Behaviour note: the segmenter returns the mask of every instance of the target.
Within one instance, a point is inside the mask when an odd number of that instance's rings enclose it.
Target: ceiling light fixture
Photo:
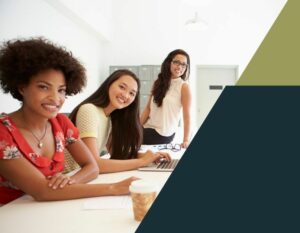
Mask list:
[[[208,23],[204,20],[199,17],[198,16],[198,12],[195,12],[194,16],[193,18],[186,21],[185,26],[187,30],[192,31],[203,31],[207,29],[208,27]]]

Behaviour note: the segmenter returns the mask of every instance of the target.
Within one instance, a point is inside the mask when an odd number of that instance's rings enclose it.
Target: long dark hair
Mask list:
[[[162,106],[163,100],[166,94],[169,89],[171,82],[171,70],[170,72],[171,63],[175,56],[179,54],[186,56],[187,60],[187,66],[185,71],[181,77],[182,80],[187,80],[189,76],[190,59],[188,53],[181,49],[177,49],[171,52],[170,52],[163,62],[161,66],[161,71],[158,76],[158,77],[154,83],[152,90],[152,94],[154,98],[154,103],[156,103],[158,107]]]
[[[118,109],[114,110],[111,114],[112,129],[111,134],[110,154],[112,159],[127,159],[136,158],[143,139],[142,132],[142,127],[139,120],[139,98],[140,82],[136,75],[132,72],[128,70],[117,70],[110,75],[92,95],[82,102],[73,110],[69,116],[73,123],[76,124],[76,116],[79,109],[81,105],[88,103],[94,104],[94,105],[99,107],[104,108],[108,106],[110,102],[109,95],[109,89],[112,83],[119,79],[122,75],[129,75],[136,81],[138,85],[138,89],[134,101],[128,106],[122,109]]]

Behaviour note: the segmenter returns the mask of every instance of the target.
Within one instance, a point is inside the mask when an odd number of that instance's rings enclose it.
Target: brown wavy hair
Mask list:
[[[134,101],[128,106],[122,109],[116,109],[110,114],[112,125],[111,137],[110,154],[112,159],[127,159],[136,158],[141,145],[143,137],[142,132],[142,127],[139,120],[139,98],[140,82],[136,75],[132,72],[128,70],[117,70],[110,75],[93,94],[86,99],[82,102],[73,110],[69,116],[73,123],[76,124],[76,116],[79,109],[81,105],[85,104],[90,103],[98,107],[104,108],[108,106],[110,102],[109,95],[109,89],[113,82],[114,82],[124,75],[129,75],[136,81],[138,85],[138,89]]]
[[[26,85],[30,83],[31,78],[41,72],[51,69],[59,70],[63,72],[66,82],[66,95],[72,95],[76,94],[82,90],[86,83],[86,78],[85,69],[77,59],[73,57],[72,53],[42,37],[37,37],[39,38],[10,40],[11,41],[4,42],[0,49],[0,84],[4,92],[5,93],[9,93],[16,99],[23,101],[23,98],[17,89],[22,85]]]
[[[170,72],[171,63],[175,56],[179,54],[186,56],[187,60],[187,67],[181,78],[184,81],[188,79],[190,72],[190,59],[188,53],[181,49],[176,49],[168,54],[168,55],[163,62],[161,66],[161,71],[158,75],[158,77],[154,83],[153,85],[152,92],[151,92],[154,98],[154,103],[156,103],[158,107],[162,106],[163,100],[166,94],[169,89],[171,82],[171,70]]]

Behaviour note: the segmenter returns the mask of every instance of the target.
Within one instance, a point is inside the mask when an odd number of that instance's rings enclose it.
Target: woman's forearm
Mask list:
[[[188,143],[190,140],[191,129],[190,122],[190,118],[188,117],[187,116],[184,120],[184,131],[183,142],[187,141]]]
[[[76,173],[72,176],[71,177],[74,181],[75,179],[75,183],[86,183],[98,177],[99,171],[98,167],[96,167],[92,165],[88,164],[90,165],[84,166]]]
[[[77,142],[72,145],[69,145],[68,151],[69,149],[69,151],[72,155],[75,161],[79,164],[81,168],[77,173],[72,176],[72,178],[75,182],[76,183],[86,183],[94,179],[98,176],[99,172],[99,169],[91,151],[87,145],[83,141],[79,139]]]
[[[40,201],[50,201],[63,200],[76,199],[89,197],[93,197],[109,195],[114,195],[110,189],[110,185],[112,184],[72,184],[74,185],[69,185],[61,189],[53,189],[48,187],[44,187],[39,189],[39,192],[32,194],[35,200]]]
[[[137,169],[138,168],[142,166],[143,166],[143,161],[140,159],[136,159],[120,160],[104,159],[98,158],[100,159],[97,159],[98,166],[100,169],[100,173],[108,173],[124,171]]]
[[[45,182],[39,184],[39,187],[35,187],[39,190],[36,192],[32,195],[37,201],[46,201],[65,200],[82,198],[91,197],[105,196],[116,195],[123,195],[129,193],[129,187],[130,183],[138,178],[135,177],[131,177],[124,180],[120,181],[116,183],[104,184],[79,184],[69,185],[61,189],[54,190],[46,186]]]

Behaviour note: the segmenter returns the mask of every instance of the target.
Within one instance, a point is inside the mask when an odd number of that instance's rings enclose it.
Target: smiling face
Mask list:
[[[31,113],[50,119],[49,118],[55,117],[65,101],[66,85],[65,79],[63,74],[61,71],[50,69],[51,70],[44,71],[32,77],[28,85],[19,88],[19,92],[23,97],[23,108],[29,109]]]
[[[173,80],[174,79],[182,76],[187,68],[187,57],[181,54],[178,54],[172,59],[170,69]]]
[[[117,109],[121,109],[126,107],[130,105],[134,100],[136,96],[138,89],[138,85],[135,79],[132,77],[128,75],[122,75],[120,78],[113,82],[109,88],[109,96],[110,102],[108,108],[107,106],[108,112],[109,115],[113,110]]]

